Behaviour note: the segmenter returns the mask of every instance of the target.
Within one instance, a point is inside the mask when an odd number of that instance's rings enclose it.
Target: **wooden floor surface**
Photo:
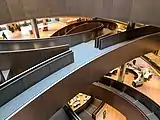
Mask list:
[[[121,113],[117,110],[111,106],[110,105],[106,105],[107,111],[107,119],[105,120],[126,120],[126,117]]]
[[[31,31],[32,27],[30,26],[26,26],[28,27],[21,27],[21,31],[16,31],[13,33],[12,34],[9,30],[5,30],[4,33],[6,34],[7,38],[12,40],[16,40],[19,39],[17,40],[28,39],[35,38],[35,37],[32,33],[32,36],[29,32],[30,29]],[[39,27],[39,30],[40,38],[46,38],[50,37],[53,33],[67,25],[65,22],[54,22],[56,23],[51,23],[47,25],[48,27],[48,31],[42,31],[42,28]]]
[[[121,113],[111,106],[105,103],[105,104],[101,109],[96,115],[96,120],[126,120],[126,117]],[[106,114],[104,118],[104,111]]]
[[[136,61],[136,65],[145,67],[151,70],[152,74],[153,74],[152,78],[148,81],[144,82],[144,84],[140,87],[135,88],[135,87],[132,86],[132,82],[134,78],[134,75],[131,73],[126,74],[124,79],[124,83],[128,85],[141,92],[153,100],[158,104],[160,105],[160,93],[159,95],[160,89],[160,76],[159,76],[154,72],[150,66],[150,65],[140,58],[136,58],[137,62]],[[126,117],[118,111],[112,107],[106,104],[107,116],[108,117],[104,120],[126,120]],[[117,76],[112,76],[112,78],[116,79],[119,77]],[[101,120],[101,118],[100,118],[96,120]]]
[[[149,68],[152,71],[153,75],[153,76],[150,81],[145,82],[143,85],[143,86],[135,88],[137,90],[141,92],[152,99],[153,100],[160,105],[160,93],[159,95],[160,89],[160,77],[151,69],[150,65],[145,62],[145,61],[140,58],[137,58],[137,65]],[[125,116],[124,116],[118,111],[112,107],[106,104],[107,116],[105,120],[126,120]],[[48,37],[56,31],[61,28],[65,26],[65,25],[66,24],[58,22],[60,23],[54,23],[56,24],[49,25],[49,31],[44,32],[40,31],[40,34],[41,38],[46,37]],[[10,34],[9,38],[12,39],[19,39],[34,38],[34,36],[29,34],[30,33],[27,30],[22,32],[15,32],[14,34]],[[134,88],[132,85],[132,82],[134,78],[134,75],[130,73],[126,75],[125,76],[124,83]],[[112,77],[116,79],[117,79],[117,76]],[[97,119],[100,120],[101,120],[101,118]]]
[[[153,74],[152,78],[148,81],[144,82],[144,84],[140,87],[134,88],[137,90],[141,92],[152,99],[153,100],[158,104],[160,105],[160,93],[159,95],[160,91],[160,77],[151,69],[150,65],[140,58],[137,58],[137,65],[141,66],[146,67],[151,70],[152,74]],[[133,87],[131,84],[133,79],[133,75],[128,74],[128,76],[126,75],[124,82],[126,84]]]
[[[160,76],[157,75],[150,66],[149,64],[144,61],[144,60],[140,58],[136,58],[137,62],[136,61],[136,65],[145,67],[146,68],[150,69],[150,71],[151,71],[153,75],[151,79],[149,81],[143,82],[145,83],[141,86],[136,88],[132,86],[132,82],[134,78],[134,75],[130,73],[126,75],[125,74],[124,83],[126,84],[141,92],[156,102],[156,103],[160,105],[160,93],[159,95],[160,89]],[[117,76],[113,76],[114,79],[117,79]]]
[[[158,56],[153,53],[149,53],[144,56],[148,57],[150,59],[160,67],[160,56]]]

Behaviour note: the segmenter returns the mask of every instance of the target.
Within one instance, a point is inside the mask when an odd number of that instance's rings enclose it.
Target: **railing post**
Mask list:
[[[36,19],[34,18],[35,19],[31,19],[31,24],[32,28],[35,38],[40,38],[39,32]]]

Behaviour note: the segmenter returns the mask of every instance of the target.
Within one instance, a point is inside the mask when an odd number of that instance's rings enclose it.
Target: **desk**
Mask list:
[[[91,99],[91,96],[85,95],[87,94],[80,93],[77,95],[68,102],[68,103],[74,112],[75,111],[76,111],[80,108],[85,104],[87,103],[87,101]]]

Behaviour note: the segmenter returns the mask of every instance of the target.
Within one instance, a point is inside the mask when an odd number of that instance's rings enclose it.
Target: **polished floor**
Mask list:
[[[160,88],[160,78],[151,68],[149,64],[148,64],[140,58],[137,58],[137,65],[149,68],[152,72],[153,74],[153,76],[150,81],[145,82],[143,85],[143,86],[135,88],[136,89],[146,95],[152,99],[157,103],[160,105],[160,94],[159,96]],[[40,33],[40,37],[43,38],[48,37],[56,31],[61,28],[67,25],[66,24],[65,22],[56,22],[58,23],[49,24],[48,27],[49,30],[44,32],[43,33],[42,29],[39,29]],[[22,32],[17,31],[14,33],[12,33],[8,32],[7,35],[8,39],[21,39],[34,38],[34,35],[30,35],[29,33],[29,29],[31,28],[22,28]],[[126,119],[122,114],[112,107],[108,105],[106,105],[107,115],[106,120],[126,120]],[[133,87],[132,84],[132,82],[134,78],[133,74],[129,73],[128,75],[125,75],[124,83],[128,85]],[[117,76],[114,76],[115,79],[117,79]],[[99,118],[98,120],[100,120]]]
[[[124,79],[124,83],[128,85],[141,92],[153,100],[158,104],[160,105],[160,93],[159,95],[160,89],[160,76],[159,76],[152,70],[151,66],[142,59],[140,58],[136,58],[137,62],[136,61],[136,65],[145,67],[151,70],[152,74],[153,74],[152,78],[148,81],[144,82],[144,84],[140,87],[135,88],[135,87],[132,86],[132,82],[134,78],[134,75],[131,73],[126,74]],[[126,117],[114,108],[106,104],[107,115],[107,119],[105,120],[126,120]],[[112,76],[112,78],[116,79],[119,77],[117,76]],[[96,120],[101,120],[101,118],[100,118]]]
[[[144,56],[148,57],[150,59],[160,67],[160,55],[159,57],[160,53],[160,51],[158,55],[158,56],[153,53],[149,53]]]
[[[107,104],[106,103],[102,109],[103,109],[103,110],[99,116],[98,115],[96,120],[126,120],[126,117],[121,113],[117,110],[111,106]],[[107,118],[103,119],[103,111],[106,110],[106,117]]]
[[[132,82],[134,78],[134,75],[130,73],[126,75],[125,74],[124,83],[126,84],[141,92],[153,100],[158,104],[160,105],[160,93],[159,95],[160,89],[160,76],[159,76],[152,70],[151,66],[142,59],[140,58],[136,58],[137,62],[136,63],[137,66],[142,66],[147,68],[150,69],[153,75],[151,79],[148,81],[144,82],[144,84],[140,87],[135,88],[135,87],[132,86]],[[114,79],[117,79],[117,76],[113,76]]]
[[[21,26],[21,31],[16,31],[13,33],[12,34],[9,30],[5,30],[4,33],[6,34],[7,38],[13,40],[30,39],[35,38],[34,34],[30,34],[29,31],[30,30],[32,30],[31,24],[30,26],[22,27]],[[42,29],[43,25],[41,24],[38,25],[39,30],[40,38],[46,38],[50,37],[53,33],[65,26],[67,25],[65,21],[64,22],[60,22],[50,23],[46,26],[48,26],[48,31],[43,31]]]
[[[45,38],[50,37],[53,33],[67,25],[68,25],[68,21],[70,21],[78,18],[76,17],[63,17],[58,19],[61,21],[57,22],[58,21],[48,23],[47,25],[48,27],[48,31],[44,31],[42,30],[43,26],[43,24],[42,23],[38,24],[39,31],[40,37],[41,38]],[[32,36],[29,32],[29,30],[32,30],[32,26],[30,24],[29,26],[21,27],[21,33],[20,31],[16,31],[13,33],[12,34],[9,30],[5,30],[3,31],[6,35],[8,39],[15,40],[28,39],[35,38],[35,37],[32,33]],[[0,39],[2,39],[2,31],[0,31]]]
[[[98,99],[94,99],[91,104],[80,113],[79,116],[82,120],[122,120],[126,120],[126,117],[121,113],[117,110],[111,106],[105,103],[100,110],[96,113],[95,118],[95,119],[92,118],[92,116],[93,112],[97,110],[102,101]]]

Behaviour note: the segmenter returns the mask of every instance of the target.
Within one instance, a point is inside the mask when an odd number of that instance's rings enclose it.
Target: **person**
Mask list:
[[[7,39],[7,38],[4,32],[2,34],[3,39]]]

